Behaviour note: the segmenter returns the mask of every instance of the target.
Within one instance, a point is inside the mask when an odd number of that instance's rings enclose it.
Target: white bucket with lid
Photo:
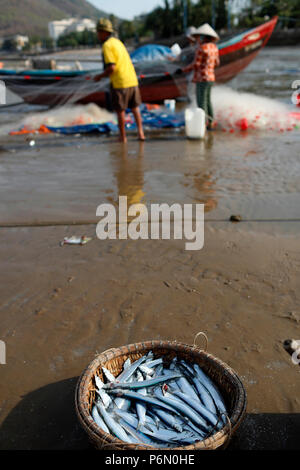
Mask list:
[[[200,108],[197,107],[193,108],[189,108],[185,110],[185,126],[186,136],[191,139],[203,139],[205,135],[206,129],[206,119],[204,110]]]

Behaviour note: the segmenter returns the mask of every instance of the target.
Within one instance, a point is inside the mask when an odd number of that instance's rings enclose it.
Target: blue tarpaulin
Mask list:
[[[111,132],[115,132],[118,131],[118,127],[116,124],[108,122],[109,123],[97,124],[88,124],[69,126],[56,127],[48,126],[47,127],[50,131],[54,132],[68,135],[71,134],[88,133],[93,132],[98,132],[103,134]]]
[[[165,46],[151,44],[149,45],[142,46],[137,49],[131,53],[131,58],[133,63],[140,62],[151,61],[166,60],[166,56],[174,56],[170,48]]]
[[[183,113],[172,113],[161,110],[149,111],[145,104],[140,107],[144,127],[160,129],[158,128],[179,128],[184,126],[185,122]],[[118,132],[118,127],[115,123],[107,122],[108,123],[94,124],[87,124],[64,127],[53,127],[47,126],[50,131],[64,134],[74,134],[83,133],[98,132],[103,134],[113,132]],[[131,121],[126,123],[126,128],[129,130],[136,129],[136,125],[133,117],[129,110],[128,114]]]

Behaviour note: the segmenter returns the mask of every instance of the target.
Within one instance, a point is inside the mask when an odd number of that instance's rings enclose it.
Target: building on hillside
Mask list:
[[[71,24],[67,30],[67,32],[83,32],[84,30],[95,31],[96,29],[96,25],[95,21],[85,18],[84,19],[78,20]]]
[[[64,34],[67,29],[74,21],[74,19],[63,19],[65,20],[53,21],[48,23],[48,28],[49,34],[52,39],[56,41],[62,34]]]
[[[63,19],[65,20],[53,21],[48,23],[48,29],[50,37],[55,41],[62,35],[67,34],[71,32],[81,32],[85,30],[95,31],[96,27],[96,23],[92,20],[87,18],[81,19],[75,18]]]

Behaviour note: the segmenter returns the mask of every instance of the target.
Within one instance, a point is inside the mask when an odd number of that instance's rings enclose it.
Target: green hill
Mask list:
[[[96,19],[100,16],[107,16],[107,14],[93,6],[85,0],[1,0],[0,13],[0,35],[1,37],[13,34],[37,35],[44,36],[48,35],[48,21],[58,20],[69,17],[83,17]]]

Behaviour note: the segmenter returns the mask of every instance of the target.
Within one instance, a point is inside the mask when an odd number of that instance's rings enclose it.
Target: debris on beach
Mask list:
[[[84,245],[93,239],[91,238],[93,237],[87,237],[84,235],[85,236],[77,237],[79,236],[64,237],[64,239],[61,243],[60,241],[60,246],[66,245]]]
[[[283,346],[286,351],[292,356],[292,362],[296,365],[300,365],[300,340],[288,339],[283,342]]]
[[[242,221],[242,216],[240,215],[231,215],[229,220],[232,222],[238,222]]]
[[[19,130],[15,131],[10,131],[9,134],[12,135],[18,135],[37,134],[48,134],[52,133],[45,125],[41,125],[37,128],[33,128],[28,126],[28,125],[23,124],[23,125]]]
[[[40,315],[44,314],[47,310],[43,307],[41,307],[37,309],[36,308],[35,313],[36,315]]]
[[[285,350],[290,354],[292,354],[299,349],[300,349],[300,340],[288,339],[284,341],[283,345]]]
[[[226,407],[222,396],[218,388],[196,363],[191,363],[176,357],[168,364],[164,363],[162,356],[155,359],[151,351],[131,364],[130,358],[126,360],[123,366],[123,371],[116,377],[106,368],[102,367],[103,381],[98,375],[94,375],[95,387],[95,398],[91,411],[91,416],[96,423],[104,432],[112,434],[123,441],[129,443],[143,444],[158,447],[174,447],[192,444],[203,440],[224,427],[228,420]]]

